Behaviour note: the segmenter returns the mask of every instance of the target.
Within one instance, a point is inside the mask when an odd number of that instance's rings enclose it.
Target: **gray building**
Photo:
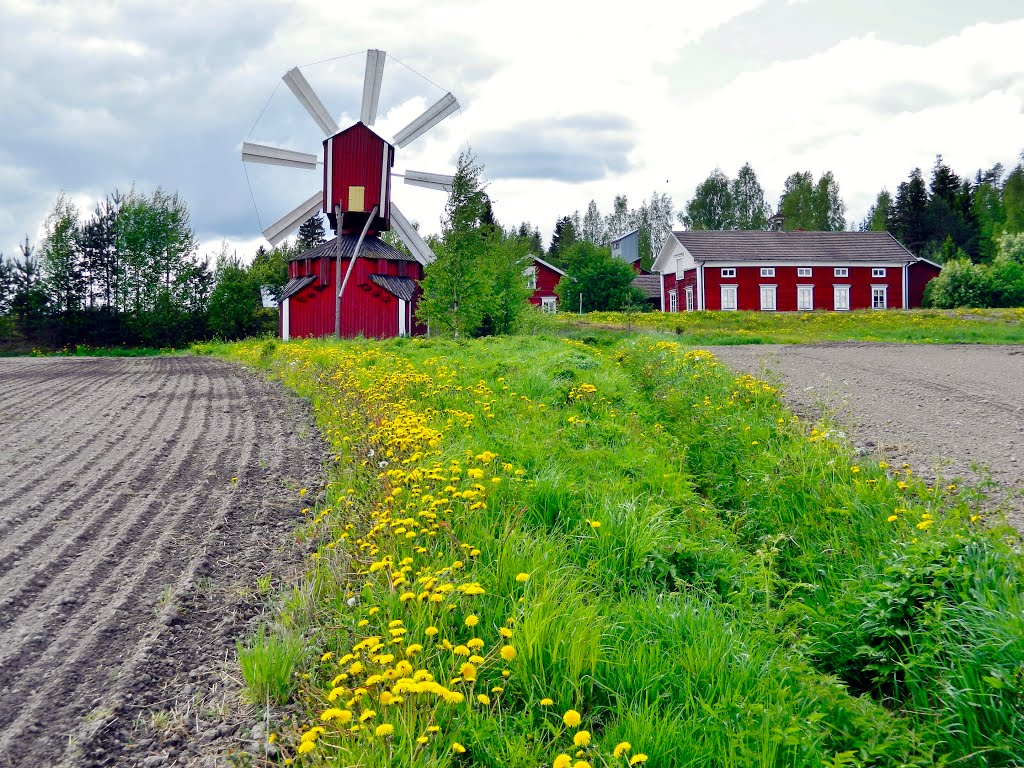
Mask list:
[[[610,241],[611,252],[613,257],[621,259],[636,268],[640,259],[639,248],[639,230],[633,230],[617,237]]]

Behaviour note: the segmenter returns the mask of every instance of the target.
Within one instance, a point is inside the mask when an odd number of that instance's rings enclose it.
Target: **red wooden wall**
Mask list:
[[[536,273],[537,277],[537,286],[533,293],[529,298],[529,302],[540,307],[542,297],[549,296],[556,296],[555,289],[562,275],[543,264],[535,262]]]
[[[925,261],[919,261],[909,265],[908,274],[909,307],[913,308],[922,307],[924,291],[928,282],[939,275],[941,271],[940,267]]]
[[[375,204],[379,206],[376,224],[370,226],[373,231],[389,230],[391,170],[394,159],[394,148],[360,122],[324,141],[325,157],[332,146],[331,179],[327,178],[328,168],[326,162],[324,169],[325,191],[324,212],[333,217],[333,205],[338,202],[344,212],[352,211],[348,193],[351,186],[364,187],[363,211],[369,212]],[[387,172],[382,190],[382,175],[385,147],[388,151]],[[355,216],[350,219],[361,227],[366,218]],[[350,228],[347,223],[351,217],[346,217],[346,233]]]
[[[760,311],[760,285],[776,285],[776,311],[797,311],[797,285],[814,285],[813,297],[814,309],[832,310],[834,297],[833,285],[850,285],[850,310],[871,309],[871,285],[887,285],[887,308],[903,308],[902,267],[886,267],[886,277],[871,277],[871,267],[849,267],[849,277],[833,277],[833,266],[812,266],[812,277],[797,277],[797,266],[777,266],[774,277],[760,277],[760,266],[736,267],[736,278],[722,278],[720,265],[703,267],[705,310],[721,310],[721,284],[736,284],[738,310]]]
[[[344,337],[388,338],[398,335],[398,299],[372,282],[369,275],[376,274],[407,277],[417,282],[417,286],[412,302],[407,303],[407,310],[413,318],[420,291],[418,285],[422,277],[422,267],[416,262],[366,258],[361,256],[357,261],[345,289],[341,307],[341,332]],[[290,298],[289,313],[289,329],[291,337],[318,337],[334,335],[335,277],[335,259],[297,260],[289,263],[289,277],[317,276],[318,280]],[[426,332],[425,326],[407,320],[407,333],[420,336]],[[350,259],[343,258],[341,268],[343,281]],[[327,278],[326,283],[320,279],[325,273]]]

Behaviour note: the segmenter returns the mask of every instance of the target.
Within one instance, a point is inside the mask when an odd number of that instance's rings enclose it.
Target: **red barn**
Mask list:
[[[374,236],[365,239],[346,287],[341,310],[341,336],[346,337],[362,336],[376,338],[424,334],[427,328],[415,321],[415,307],[420,294],[419,284],[423,274],[423,267],[417,260]],[[336,237],[289,261],[289,280],[282,293],[280,316],[280,338],[331,336],[335,329],[336,265],[337,243]],[[349,265],[359,235],[342,235],[342,280]]]
[[[530,265],[524,271],[529,287],[533,292],[529,299],[530,304],[541,307],[542,312],[556,312],[558,303],[555,288],[560,280],[566,273],[553,265],[533,255]]]
[[[887,232],[846,232],[672,231],[654,264],[654,272],[661,275],[661,311],[725,310],[788,311],[879,309],[920,307],[925,284],[939,273],[941,266],[914,256]]]

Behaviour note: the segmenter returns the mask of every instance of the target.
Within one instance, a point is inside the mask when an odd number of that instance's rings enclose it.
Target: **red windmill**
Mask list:
[[[319,210],[325,212],[337,238],[292,261],[281,304],[281,337],[335,335],[389,336],[420,332],[413,319],[423,267],[435,260],[433,252],[391,199],[393,175],[403,175],[406,184],[451,191],[452,176],[408,170],[403,174],[393,174],[396,147],[401,149],[423,135],[460,107],[454,96],[449,92],[394,136],[390,143],[369,128],[375,123],[386,55],[383,50],[368,50],[359,122],[341,131],[298,67],[289,70],[282,79],[327,137],[323,142],[323,160],[312,154],[245,141],[242,146],[242,161],[316,170],[323,163],[323,188],[262,231],[272,245],[276,245]],[[379,239],[378,234],[393,228],[411,253],[412,257]],[[366,296],[346,291],[351,277]],[[361,254],[367,264],[356,265]]]

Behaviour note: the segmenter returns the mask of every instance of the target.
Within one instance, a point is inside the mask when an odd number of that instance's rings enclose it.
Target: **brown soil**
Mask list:
[[[986,508],[1004,508],[1009,523],[1024,532],[1024,346],[876,344],[847,342],[815,345],[764,345],[707,347],[735,370],[766,376],[782,384],[786,401],[798,412],[816,419],[826,412],[845,428],[850,438],[862,451],[883,454],[891,461],[909,462],[919,474],[947,483],[956,480],[979,489],[989,480],[994,482]]]
[[[136,359],[0,359],[0,598],[0,766],[215,765],[246,744],[254,714],[243,702],[234,646],[265,607],[255,580],[270,573],[275,584],[290,578],[304,554],[291,533],[300,510],[299,487],[320,488],[323,448],[302,402],[237,366],[204,357]]]

